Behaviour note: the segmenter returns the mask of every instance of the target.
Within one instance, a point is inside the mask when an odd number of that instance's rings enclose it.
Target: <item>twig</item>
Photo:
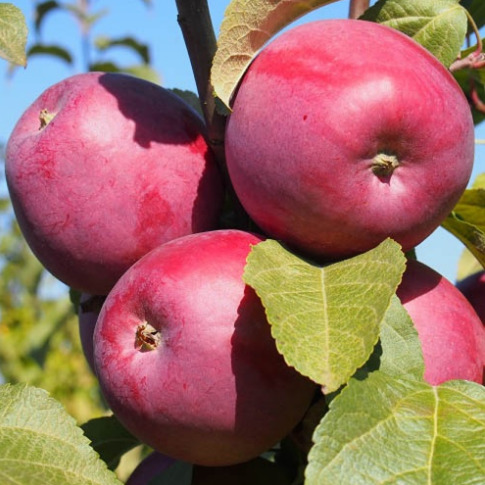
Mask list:
[[[370,0],[352,0],[350,1],[349,10],[349,16],[348,14],[349,19],[356,19],[360,17],[369,7],[370,3]]]

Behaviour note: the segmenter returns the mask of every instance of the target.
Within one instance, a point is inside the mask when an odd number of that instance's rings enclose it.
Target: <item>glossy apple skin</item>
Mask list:
[[[479,271],[470,275],[456,283],[456,287],[461,291],[474,308],[484,325],[485,325],[485,271]]]
[[[451,210],[466,187],[474,160],[474,128],[469,106],[460,88],[451,75],[436,59],[410,38],[388,27],[365,21],[341,19],[311,22],[291,29],[278,37],[260,52],[248,69],[236,94],[226,131],[225,146],[229,174],[240,201],[253,220],[269,236],[283,241],[300,251],[323,260],[339,259],[369,250],[389,236],[399,242],[406,251],[417,245],[435,229]],[[390,175],[374,174],[374,157],[380,154],[395,155],[399,164]]]
[[[88,73],[70,77],[47,89],[26,111],[18,121],[8,141],[6,152],[6,177],[15,213],[24,236],[34,253],[51,273],[69,286],[88,293],[106,295],[123,272],[148,251],[169,240],[191,233],[213,229],[217,225],[222,199],[222,182],[203,135],[204,127],[200,117],[179,98],[157,85],[124,74]],[[45,109],[54,117],[41,129],[40,113]]]
[[[475,310],[457,288],[443,276],[424,264],[414,260],[409,260],[401,283],[398,289],[397,294],[414,323],[421,342],[425,367],[424,379],[431,385],[438,385],[451,379],[462,379],[482,383],[484,374],[485,358],[485,330]]]
[[[315,392],[315,385],[287,365],[277,350],[260,300],[252,289],[242,281],[243,271],[251,246],[261,241],[260,236],[236,230],[220,230],[183,237],[165,244],[146,255],[125,273],[107,297],[97,323],[94,336],[94,355],[96,371],[104,395],[113,412],[131,433],[160,453],[195,464],[210,466],[230,465],[254,458],[274,445],[290,432],[304,414]],[[144,351],[139,349],[138,331],[147,322],[161,334],[161,342],[154,350]]]

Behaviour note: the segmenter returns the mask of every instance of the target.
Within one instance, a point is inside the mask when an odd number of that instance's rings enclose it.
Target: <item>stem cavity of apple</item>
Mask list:
[[[144,322],[137,327],[135,339],[135,348],[142,352],[146,352],[154,350],[158,347],[161,342],[161,333],[152,326],[148,322]]]
[[[389,178],[397,167],[399,166],[399,160],[395,155],[386,153],[378,153],[372,160],[371,168],[374,174],[379,177],[385,178]]]
[[[46,109],[42,109],[40,112],[39,116],[40,124],[39,131],[45,128],[52,120],[55,116],[55,113],[50,112]]]

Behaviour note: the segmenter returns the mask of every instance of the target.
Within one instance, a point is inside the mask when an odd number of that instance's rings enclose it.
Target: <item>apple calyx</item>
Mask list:
[[[55,117],[55,113],[50,112],[46,109],[42,109],[40,112],[39,116],[40,124],[39,130],[41,130],[47,126],[52,120]]]
[[[161,336],[160,332],[147,322],[138,325],[136,332],[135,343],[135,348],[142,352],[146,352],[151,351],[156,349],[161,342]]]
[[[394,171],[399,165],[399,160],[395,155],[386,153],[378,153],[372,160],[371,168],[374,174],[379,177],[387,177],[391,176]]]

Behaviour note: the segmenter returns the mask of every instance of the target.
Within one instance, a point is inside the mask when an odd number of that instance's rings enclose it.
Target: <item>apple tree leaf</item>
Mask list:
[[[140,444],[139,440],[124,428],[114,415],[91,419],[81,426],[85,435],[91,442],[91,446],[100,456],[103,461],[107,464],[109,469],[114,470],[116,469],[122,456],[126,453]]]
[[[98,36],[95,40],[95,45],[97,49],[101,51],[105,51],[113,47],[125,47],[129,49],[135,53],[139,56],[141,61],[145,64],[149,64],[150,60],[149,47],[145,44],[132,37],[125,37],[113,39],[105,36]]]
[[[57,485],[120,485],[121,483],[91,447],[88,440],[72,418],[57,401],[50,397],[46,391],[23,384],[5,384],[0,387],[0,478],[2,484]]]
[[[367,10],[361,18],[365,20],[371,20],[388,26],[406,34],[425,47],[448,68],[458,56],[466,36],[468,21],[466,10],[460,5],[459,0],[379,0],[376,4]]]
[[[466,190],[453,210],[442,223],[443,227],[454,235],[460,240],[479,262],[485,268],[485,189],[481,188],[472,188]],[[475,183],[480,183],[481,178]]]
[[[258,51],[269,39],[283,28],[301,16],[319,7],[335,2],[337,0],[232,0],[228,6],[221,26],[218,38],[218,48],[214,58],[211,76],[211,80],[216,96],[228,107],[233,92],[244,72]]]
[[[365,485],[390,483],[431,484],[481,484],[485,475],[485,387],[469,381],[450,381],[437,387],[431,386],[421,381],[395,378],[383,372],[378,371],[373,373],[364,381],[351,380],[346,388],[330,404],[330,409],[316,429],[313,437],[315,444],[309,454],[309,464],[306,470],[306,485],[333,485],[337,483],[348,483]]]
[[[255,289],[264,306],[278,350],[285,358],[288,364],[321,385],[326,393],[335,391],[351,377],[369,358],[378,339],[380,325],[401,278],[405,265],[405,257],[397,243],[389,239],[367,253],[323,267],[309,263],[288,251],[276,241],[267,240],[253,247],[249,255],[243,276],[246,283]]]
[[[14,64],[22,66],[26,66],[27,60],[25,49],[26,47],[28,31],[24,16],[21,10],[15,6],[9,3],[0,3],[0,57]]]
[[[380,340],[382,351],[380,362],[379,370],[393,377],[402,377],[413,379],[422,380],[424,372],[424,362],[419,337],[409,315],[400,302],[397,296],[393,296],[391,303],[385,315],[381,325]]]
[[[57,58],[67,63],[68,64],[72,65],[73,59],[69,51],[59,46],[55,45],[47,45],[38,43],[33,45],[28,49],[27,54],[29,58],[34,55],[49,55]]]
[[[485,25],[485,2],[482,0],[462,0],[461,3],[469,12],[473,18],[478,28],[480,28]]]
[[[485,470],[485,448],[482,443],[485,430],[485,387],[466,381],[450,381],[436,387],[428,385],[422,378],[424,367],[418,335],[408,315],[398,298],[394,296],[381,328],[380,342],[382,347],[381,364],[379,370],[369,374],[365,380],[350,379],[348,386],[330,402],[328,411],[315,430],[313,437],[314,445],[309,454],[309,464],[306,470],[306,485],[345,483],[368,485],[389,483],[466,484],[481,483]]]

